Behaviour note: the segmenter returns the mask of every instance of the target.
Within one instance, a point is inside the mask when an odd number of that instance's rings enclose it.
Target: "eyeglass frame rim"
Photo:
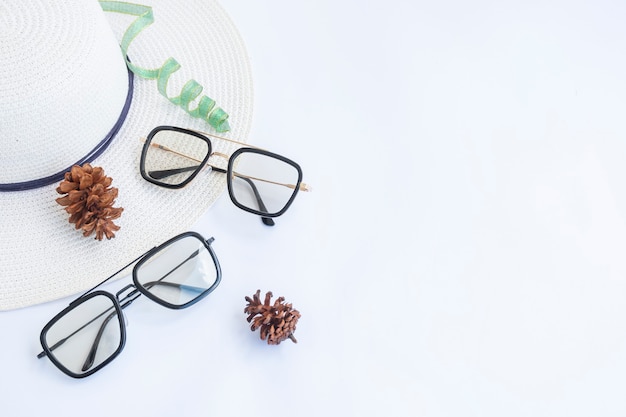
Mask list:
[[[162,187],[173,189],[179,189],[184,187],[193,180],[207,163],[212,154],[212,144],[210,137],[245,145],[235,151],[228,158],[227,168],[225,171],[229,196],[234,205],[245,211],[264,217],[272,218],[280,216],[286,212],[293,202],[300,189],[303,177],[303,173],[299,164],[288,158],[261,148],[245,144],[226,138],[190,129],[169,125],[161,125],[152,129],[145,140],[140,157],[140,173],[143,178],[149,182]],[[298,179],[295,185],[293,193],[283,208],[277,212],[273,213],[268,213],[245,206],[238,202],[235,197],[232,184],[232,176],[233,166],[235,158],[241,154],[246,152],[264,155],[284,162],[294,167],[298,174]],[[179,184],[170,184],[153,179],[145,171],[145,161],[151,141],[156,134],[164,130],[170,130],[186,134],[190,134],[207,142],[209,147],[207,155],[198,166],[198,168],[189,177]]]
[[[299,191],[302,181],[303,173],[301,167],[295,162],[290,159],[278,154],[273,153],[259,148],[244,147],[236,150],[228,159],[227,172],[227,187],[230,199],[237,207],[245,211],[265,217],[269,217],[271,218],[278,217],[285,213],[289,207],[290,207]],[[289,199],[282,209],[277,212],[272,213],[268,213],[245,206],[238,202],[234,195],[234,188],[232,182],[233,176],[228,174],[228,172],[233,172],[233,165],[236,158],[243,153],[254,153],[272,157],[288,164],[294,167],[298,174],[298,179],[294,187],[294,191]]]
[[[123,309],[132,303],[133,299],[122,307],[117,296],[130,286],[129,284],[116,294],[103,290],[96,289],[135,262],[132,273],[132,280],[135,289],[153,301],[165,307],[176,310],[180,310],[192,306],[213,292],[221,281],[222,275],[221,267],[216,254],[211,245],[213,238],[206,239],[200,234],[194,231],[187,231],[173,237],[147,251],[129,264],[73,300],[62,310],[49,320],[40,333],[40,342],[46,357],[60,370],[67,375],[74,378],[83,378],[91,375],[110,363],[122,352],[126,342],[126,325],[124,321]],[[69,312],[92,298],[103,294],[112,301],[116,311],[120,328],[120,344],[114,353],[97,366],[82,374],[78,374],[71,371],[58,360],[47,343],[45,338],[50,328]],[[147,291],[137,280],[136,270],[156,253],[177,241],[190,236],[196,238],[201,241],[210,254],[216,268],[216,279],[214,283],[197,297],[182,305],[174,305],[158,298]]]
[[[214,291],[221,281],[222,274],[220,265],[216,254],[212,248],[210,243],[212,238],[208,240],[198,233],[193,231],[187,231],[171,238],[169,240],[147,252],[146,255],[140,258],[135,265],[132,272],[133,278],[133,283],[137,289],[144,295],[153,301],[165,307],[176,310],[180,310],[189,307],[198,302]],[[211,256],[216,268],[216,280],[212,285],[195,298],[181,305],[172,304],[160,299],[151,293],[140,284],[137,277],[137,270],[157,252],[181,239],[185,238],[190,236],[194,237],[201,241]]]
[[[212,153],[212,142],[208,137],[201,133],[193,130],[167,125],[160,125],[151,130],[146,139],[142,148],[139,167],[141,176],[150,183],[172,189],[179,189],[184,187],[196,177],[200,171],[207,163]],[[208,146],[208,153],[199,165],[198,169],[194,171],[191,175],[179,184],[170,184],[158,181],[150,177],[145,171],[145,161],[151,141],[156,134],[164,130],[171,130],[186,134],[190,134],[206,142]]]
[[[84,378],[91,375],[101,369],[115,359],[122,351],[126,342],[126,326],[124,322],[122,309],[120,304],[115,295],[109,292],[102,290],[97,290],[86,294],[82,295],[57,314],[45,325],[40,334],[40,342],[46,357],[60,370],[67,375],[74,378]],[[51,327],[55,325],[58,321],[68,313],[96,296],[106,296],[112,303],[117,315],[117,320],[120,330],[120,341],[119,345],[111,355],[101,363],[84,373],[79,374],[73,372],[59,361],[48,345],[46,338],[47,334]]]

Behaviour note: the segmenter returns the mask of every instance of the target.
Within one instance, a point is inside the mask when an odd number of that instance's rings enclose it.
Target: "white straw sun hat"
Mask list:
[[[0,310],[19,308],[67,296],[90,288],[148,249],[189,228],[213,203],[225,189],[225,176],[211,172],[178,191],[149,184],[138,173],[142,139],[157,125],[174,125],[207,131],[215,130],[206,121],[193,117],[158,93],[159,82],[135,76],[130,98],[129,78],[122,49],[124,33],[138,17],[104,10],[106,5],[95,0],[3,0],[0,4],[0,190],[0,243]],[[182,67],[169,77],[165,91],[170,98],[179,95],[191,78],[205,89],[201,93],[216,101],[215,114],[220,108],[227,113],[231,130],[228,136],[242,140],[247,137],[252,115],[252,86],[249,61],[242,41],[234,25],[219,4],[211,0],[137,0],[143,5],[152,7],[154,22],[134,37],[128,49],[128,56],[133,64],[150,69],[161,67],[170,56]],[[102,168],[120,191],[114,207],[124,207],[123,215],[114,222],[121,227],[114,239],[99,241],[86,237],[70,223],[63,207],[56,203],[58,179],[48,185],[38,186],[48,178],[62,172],[90,155],[98,155],[91,164]],[[213,145],[221,152],[231,152],[233,146],[222,141]],[[37,187],[19,192],[6,189]],[[200,96],[189,107],[197,107]]]

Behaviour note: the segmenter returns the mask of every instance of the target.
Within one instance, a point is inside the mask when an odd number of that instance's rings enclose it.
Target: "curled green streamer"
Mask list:
[[[192,79],[183,86],[179,95],[171,97],[167,95],[166,88],[170,76],[180,68],[180,64],[172,57],[168,58],[160,68],[152,69],[147,69],[130,62],[127,56],[127,52],[130,44],[140,32],[154,22],[153,12],[150,6],[114,1],[99,0],[100,4],[104,12],[117,12],[137,17],[126,30],[121,41],[121,48],[128,67],[137,75],[143,78],[157,80],[158,91],[172,103],[182,108],[192,116],[206,121],[219,132],[226,132],[230,130],[227,119],[229,115],[216,105],[215,101],[205,95],[201,95],[196,108],[190,108],[191,102],[200,96],[203,88],[199,83]]]

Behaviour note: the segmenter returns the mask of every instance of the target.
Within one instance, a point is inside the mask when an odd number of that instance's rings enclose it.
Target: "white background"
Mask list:
[[[235,208],[225,194],[194,227],[214,242],[224,273],[221,286],[203,302],[185,311],[168,311],[142,298],[125,311],[129,324],[126,348],[113,363],[84,381],[67,378],[46,360],[37,360],[39,329],[68,303],[68,299],[0,314],[0,414],[4,416],[50,415],[257,416],[617,416],[626,416],[626,143],[626,4],[620,1],[366,1],[264,2],[221,0],[248,44],[255,83],[255,116],[249,141],[299,161],[314,192],[302,195],[271,230],[254,217]],[[303,314],[296,333],[299,344],[266,345],[246,327],[243,298],[259,289],[284,296]],[[124,284],[119,280],[106,288],[114,292]]]

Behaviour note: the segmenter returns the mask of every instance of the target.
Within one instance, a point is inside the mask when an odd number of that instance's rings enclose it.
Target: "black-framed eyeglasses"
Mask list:
[[[274,225],[273,218],[283,215],[294,200],[299,191],[310,191],[310,187],[302,182],[302,170],[296,162],[277,154],[230,139],[210,134],[172,126],[158,126],[150,132],[143,146],[140,161],[140,172],[143,178],[152,183],[166,188],[182,188],[195,178],[203,168],[208,167],[213,171],[227,174],[227,187],[230,198],[235,205],[241,209],[261,216],[263,223],[270,226]],[[213,151],[212,143],[209,137],[223,140],[245,146],[235,151],[231,156]],[[228,163],[225,169],[208,163],[209,158],[214,155],[226,159]]]
[[[216,255],[211,246],[214,238],[204,239],[200,234],[193,232],[185,232],[154,248],[137,258],[106,279],[71,302],[68,307],[55,316],[43,329],[40,335],[40,339],[43,349],[38,358],[46,356],[64,373],[75,378],[82,378],[91,375],[109,363],[120,354],[125,344],[126,338],[125,324],[122,311],[142,294],[161,305],[173,309],[182,309],[191,306],[205,297],[217,287],[221,280],[221,269]],[[133,283],[126,286],[114,295],[108,292],[95,289],[133,264]]]

